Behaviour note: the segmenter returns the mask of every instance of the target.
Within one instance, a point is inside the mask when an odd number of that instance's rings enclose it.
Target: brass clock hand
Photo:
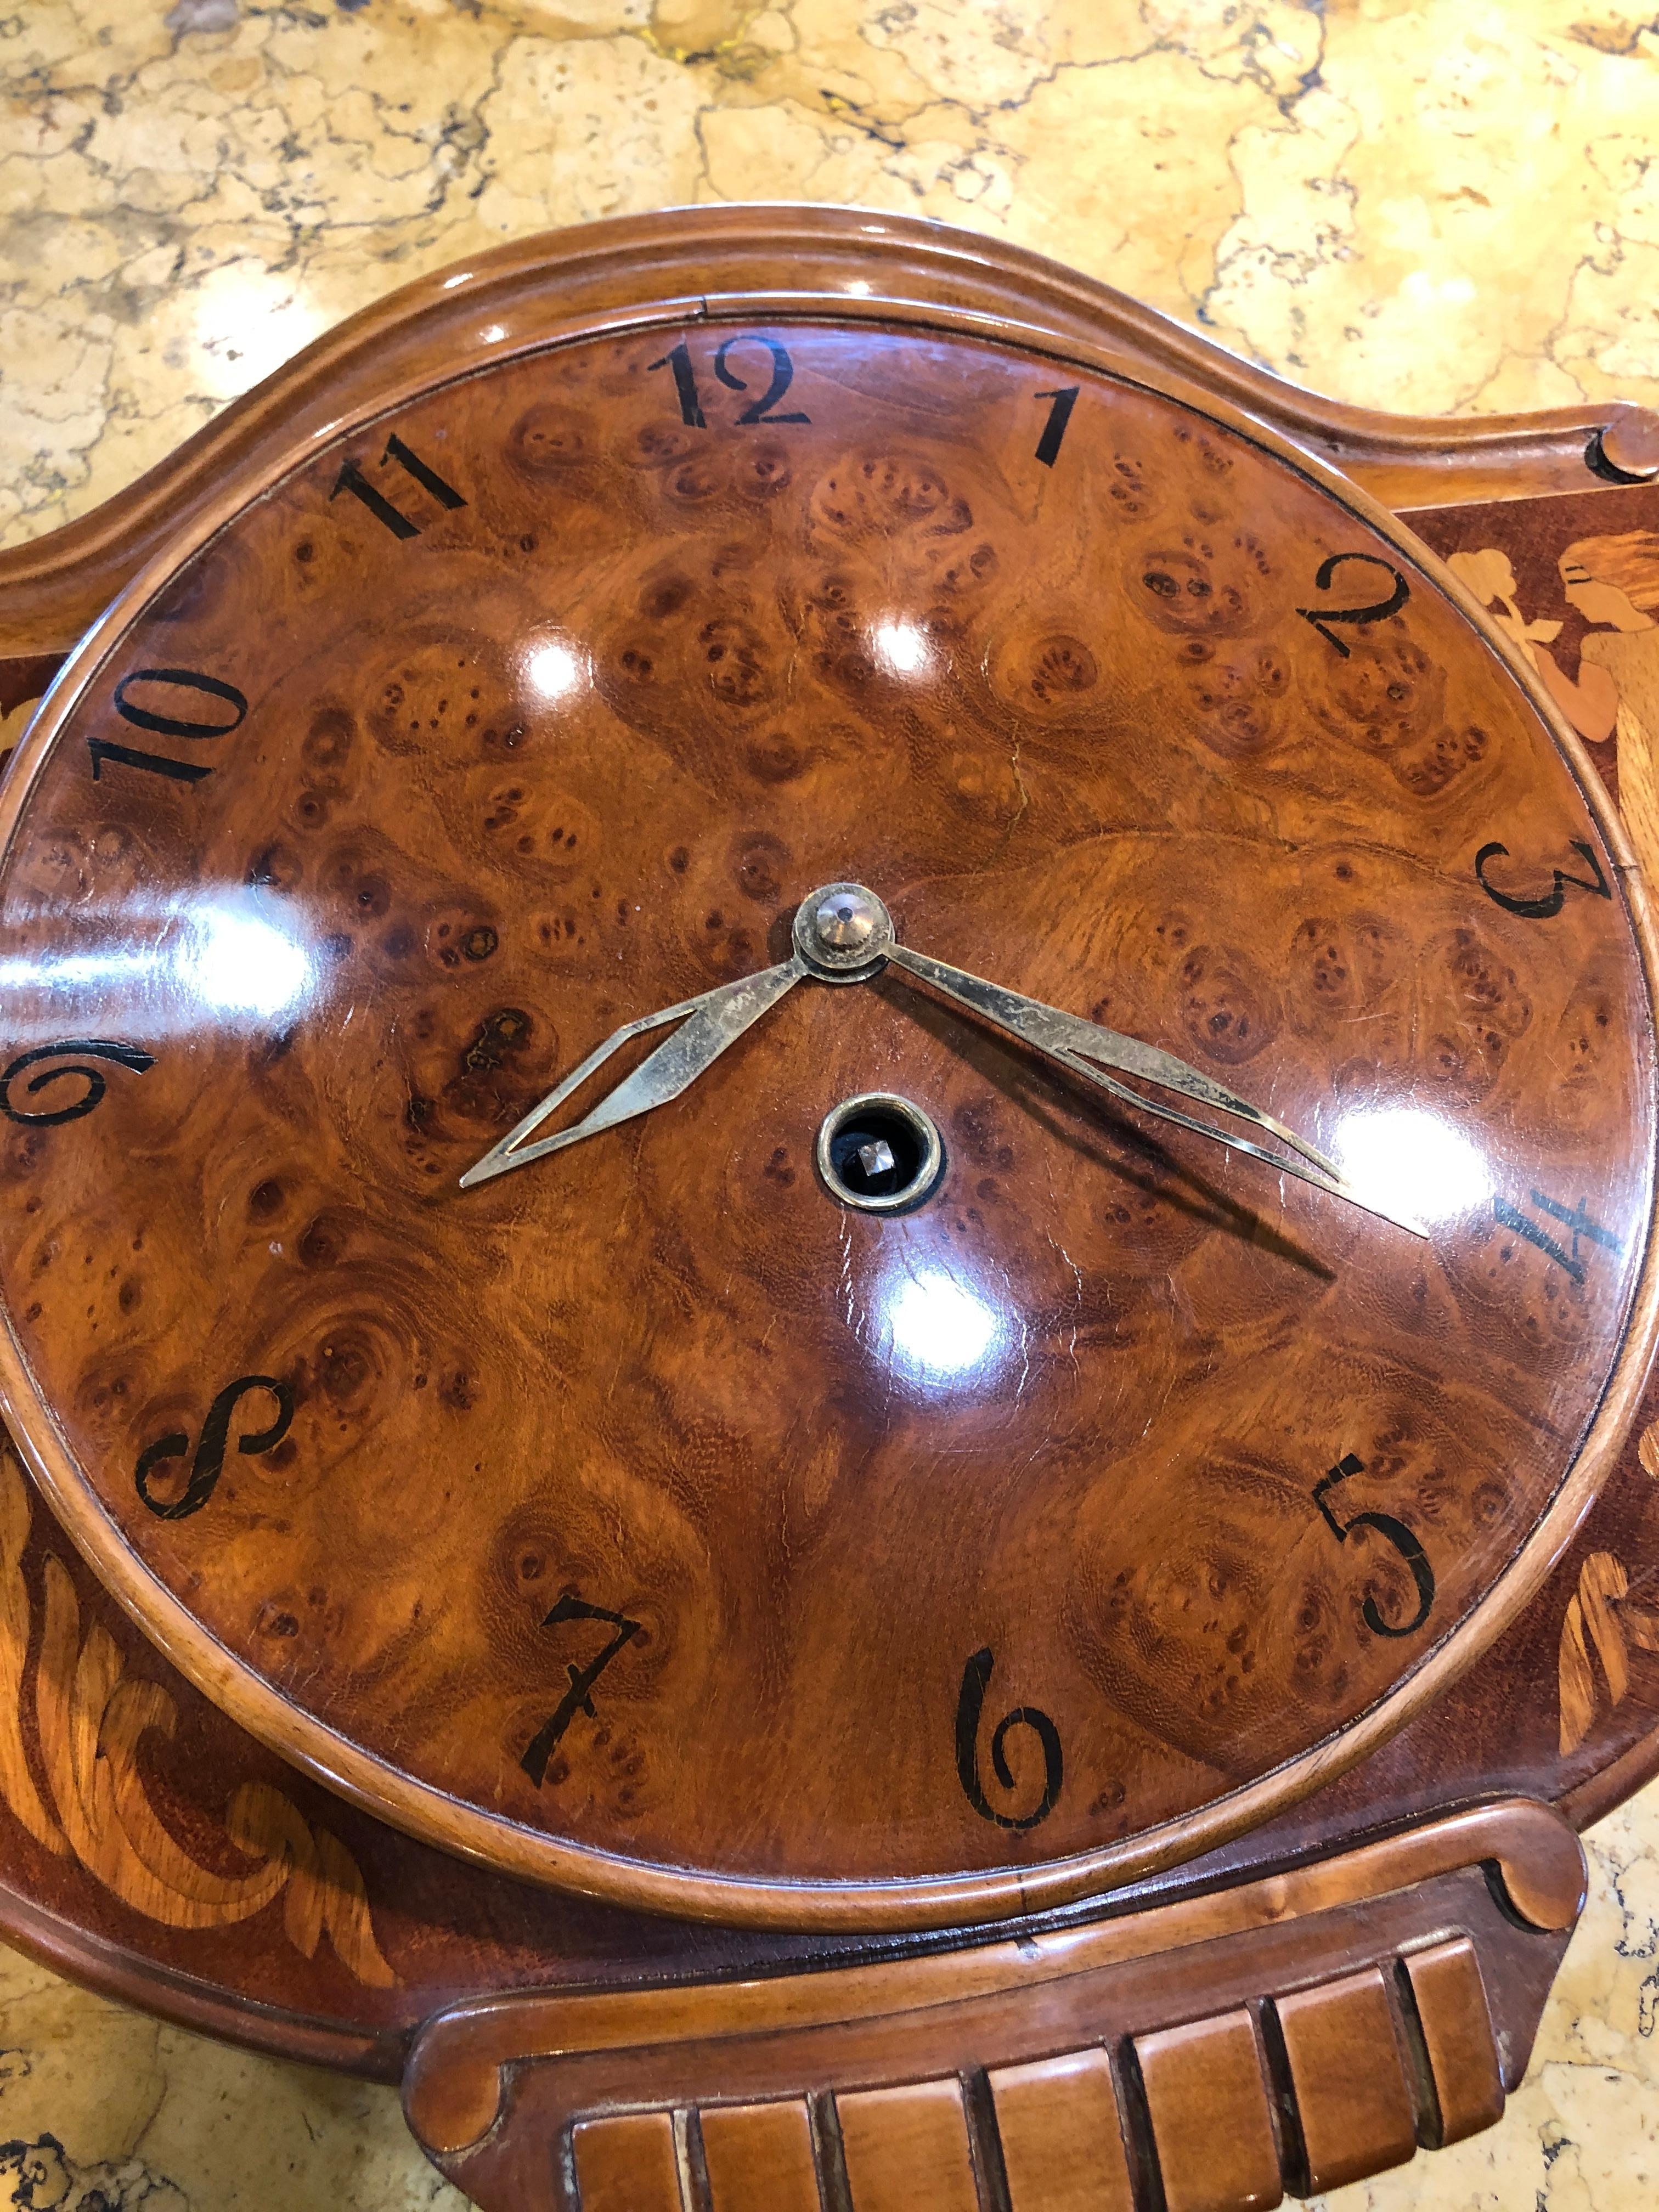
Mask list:
[[[1359,1194],[1333,1162],[1281,1122],[1166,1051],[993,983],[893,942],[884,945],[886,959],[974,1012],[1130,1105],[1234,1148],[1423,1237],[1422,1225]],[[1204,1106],[1246,1121],[1287,1149],[1277,1152],[1147,1097],[1103,1072],[1108,1067],[1134,1075]]]
[[[809,970],[797,954],[787,961],[629,1023],[613,1032],[459,1180],[462,1188],[471,1188],[603,1131],[676,1098]],[[678,1019],[684,1024],[577,1122],[550,1137],[526,1141],[611,1054],[629,1040]]]

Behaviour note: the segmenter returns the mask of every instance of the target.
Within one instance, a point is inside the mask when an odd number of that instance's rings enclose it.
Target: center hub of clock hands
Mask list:
[[[1358,1194],[1332,1160],[1277,1119],[1166,1050],[1036,1000],[901,945],[886,905],[868,886],[845,880],[823,886],[800,902],[793,926],[793,951],[789,960],[640,1018],[612,1033],[459,1180],[468,1188],[670,1102],[684,1090],[799,981],[807,978],[836,984],[866,981],[890,964],[964,1010],[1130,1107],[1249,1155],[1277,1171],[1360,1206],[1420,1237],[1426,1234],[1417,1223]],[[673,1022],[680,1026],[580,1120],[550,1137],[533,1133],[626,1042]],[[1193,1107],[1244,1124],[1256,1133],[1249,1137],[1197,1117]],[[1183,1103],[1172,1106],[1138,1085],[1175,1095]]]
[[[896,941],[894,926],[885,904],[874,892],[855,882],[837,882],[810,895],[797,909],[793,933],[795,949],[809,971],[821,980],[836,983],[861,981],[878,973]]]

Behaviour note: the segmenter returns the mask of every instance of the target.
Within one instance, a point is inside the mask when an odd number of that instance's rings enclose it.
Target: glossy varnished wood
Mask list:
[[[954,2212],[1066,2212],[1089,2203],[1112,2212],[1248,2212],[1396,2163],[1494,2118],[1524,2064],[1542,1997],[1582,1899],[1582,1859],[1569,1830],[1540,1808],[1509,1803],[1230,1891],[988,1951],[805,1977],[563,1999],[524,1995],[457,2009],[428,2023],[404,2081],[410,2124],[444,2169],[489,2212],[520,2203],[548,2168],[548,2150],[591,2130],[637,2158],[653,2117],[664,2145],[671,2102],[686,2139],[716,2145],[708,2173],[735,2176],[741,2207],[750,2170],[730,2160],[720,2142],[776,2135],[790,2174],[810,2149],[822,2200],[867,2212],[923,2203]],[[690,2211],[683,2172],[667,2212]]]
[[[1333,402],[1255,368],[1127,295],[1036,255],[938,225],[866,210],[791,205],[712,207],[596,223],[506,245],[404,288],[331,331],[98,510],[43,539],[0,554],[0,663],[67,649],[142,565],[213,506],[225,477],[329,438],[340,423],[407,395],[438,368],[481,367],[577,325],[602,328],[630,317],[646,297],[663,303],[665,321],[726,312],[767,314],[830,300],[842,318],[878,317],[884,296],[918,301],[939,322],[1019,323],[1104,366],[1177,373],[1316,453],[1397,509],[1586,489],[1613,477],[1648,477],[1659,467],[1659,428],[1650,410],[1595,403],[1528,415],[1412,420]]]
[[[12,954],[52,985],[17,1045],[125,1037],[155,1065],[111,1073],[97,1112],[13,1137],[6,1290],[21,1349],[96,1492],[81,1500],[15,1376],[13,1401],[76,1534],[187,1667],[271,1738],[430,1832],[523,1869],[712,1912],[902,1921],[1000,1910],[1200,1847],[1364,1747],[1349,1722],[1405,1680],[1378,1731],[1450,1668],[1413,1664],[1462,1620],[1464,1656],[1523,1600],[1613,1441],[1641,1353],[1617,1364],[1646,1234],[1651,1106],[1646,985],[1594,798],[1504,662],[1372,512],[1336,502],[1234,429],[1084,371],[1060,469],[1036,459],[1053,363],[957,337],[788,324],[799,422],[743,430],[696,332],[712,424],[681,422],[656,332],[590,342],[434,394],[394,420],[449,497],[357,442],[301,467],[83,654],[38,729],[7,872]],[[673,1109],[495,1186],[459,1194],[456,1176],[608,1028],[773,958],[794,896],[849,872],[884,890],[911,943],[1183,1051],[1328,1144],[1346,1114],[1402,1110],[1455,1129],[1510,1211],[1565,1175],[1605,1241],[1577,1279],[1478,1207],[1419,1248],[1193,1139],[1153,1146],[897,985],[802,989]],[[945,1128],[955,1170],[936,1203],[902,1223],[843,1216],[811,1179],[811,1133],[836,1097],[872,1086],[915,1091]],[[200,783],[87,762],[133,668],[204,670],[252,702],[246,729],[200,746]],[[1027,1722],[1001,1804],[975,1808],[954,1728],[966,1661],[982,1647],[997,1664],[979,1758],[1002,1711],[1051,1715],[1074,1780],[1038,1826],[1016,1827],[1043,1787]],[[1433,1531],[1441,1610],[1421,1646],[1367,1628],[1415,1601],[1396,1550],[1339,1550],[1310,1492],[1346,1452],[1366,1462],[1346,1502]],[[518,1764],[577,1657],[541,1621],[570,1592],[640,1624],[538,1790]],[[175,1506],[213,1398],[258,1375],[291,1394],[291,1431],[254,1389],[210,1507],[176,1521],[147,1510],[133,1469],[162,1436],[186,1440],[149,1503]],[[1472,858],[1499,833],[1515,856],[1596,851],[1609,897],[1569,900],[1545,928],[1486,899]],[[1413,577],[1409,608],[1338,649],[1303,616],[1322,561],[1366,549]],[[337,483],[345,458],[415,516],[398,536]],[[1595,1060],[1562,1085],[1557,1036],[1589,1006]],[[1623,1377],[1545,1533],[1532,1535],[1613,1377]],[[776,335],[731,329],[734,360],[758,391]]]
[[[202,1702],[90,1581],[20,1482],[0,1515],[0,1787],[10,1825],[0,1923],[37,1956],[167,2014],[305,2057],[395,2074],[413,2024],[468,1990],[775,1970],[831,1956],[823,1938],[684,1927],[608,1911],[465,1868],[327,1798]],[[1564,1802],[1582,1823],[1644,1778],[1659,1756],[1659,1635],[1648,1611],[1659,1528],[1646,1427],[1659,1413],[1650,1397],[1604,1493],[1555,1572],[1492,1652],[1356,1769],[1158,1885],[1160,1893],[1213,1887],[1386,1818],[1419,1816],[1452,1793],[1504,1779]],[[372,410],[434,358],[453,359],[467,316],[477,361],[535,337],[577,307],[601,311],[639,290],[601,232],[553,247],[511,248],[447,291],[436,279],[367,319],[222,421],[171,468],[77,531],[5,560],[3,703],[39,694],[81,623],[166,535],[218,497],[227,467],[279,453],[293,428],[313,436],[337,400]],[[1542,2001],[1538,1937],[1498,1919],[1483,1930],[1488,1974],[1516,1974],[1532,1998],[1488,1993],[1470,1944],[1408,1945],[1387,2035],[1378,2027],[1378,1966],[1279,1992],[1275,2003],[1305,2162],[1286,2144],[1289,2187],[1328,2185],[1401,2154],[1400,2050],[1419,2035],[1430,2097],[1413,2124],[1431,2142],[1486,2124],[1502,2107],[1495,2026],[1510,2083],[1525,2058],[1528,2002]],[[1569,541],[1654,526],[1653,494],[1607,487],[1578,498],[1525,503],[1528,492],[1584,486],[1591,415],[1525,424],[1343,424],[1361,477],[1415,507],[1477,495],[1510,504],[1421,515],[1428,542],[1446,553],[1507,545],[1528,613],[1547,613],[1555,562]],[[1103,2053],[1055,2050],[998,2071],[1048,2123],[1000,2128],[1013,2212],[1025,2212],[1033,2191],[1115,2188],[1107,2101],[1078,2083],[1100,2087]],[[801,2145],[805,2105],[776,2097],[705,2111],[701,2139],[711,2184],[725,2119],[730,2189],[752,2194],[757,2143]],[[1112,341],[1134,323],[1154,356],[1334,452],[1319,411],[1279,414],[1234,366],[1130,308]],[[1651,426],[1632,410],[1605,423],[1604,459],[1638,473],[1650,464]],[[1279,1966],[1222,1984],[1200,1970],[1193,1997],[1260,2005]],[[949,283],[1006,284],[1006,264],[976,241]],[[678,2203],[679,2166],[663,2112],[651,2185]],[[84,1795],[64,1737],[69,1724],[99,1746],[95,1787]],[[1564,1033],[1569,1066],[1595,1037],[1595,997]],[[513,333],[489,334],[480,308],[516,291]],[[1313,1971],[1304,1922],[1291,1921],[1283,1957]],[[973,2130],[981,2145],[1000,2108],[981,2100]],[[453,320],[409,316],[460,295]],[[544,2137],[530,2181],[535,2202],[545,2194]],[[1086,301],[1066,343],[1090,344]],[[865,1938],[864,1956],[893,1955],[891,1940]],[[683,2067],[670,2100],[695,2087]]]

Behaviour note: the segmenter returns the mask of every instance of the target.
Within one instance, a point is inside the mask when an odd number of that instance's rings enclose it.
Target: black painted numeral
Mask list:
[[[246,696],[234,685],[216,678],[179,668],[145,668],[133,671],[117,685],[113,696],[114,710],[131,726],[148,732],[198,742],[226,737],[240,726],[249,709]],[[209,764],[185,762],[144,750],[90,737],[88,740],[94,781],[100,781],[105,762],[140,769],[179,782],[194,783],[213,772]],[[155,705],[130,696],[134,686],[163,685],[196,695],[231,709],[229,719],[161,712]]]
[[[1376,1634],[1396,1638],[1410,1635],[1421,1628],[1427,1620],[1436,1591],[1435,1576],[1425,1551],[1413,1530],[1399,1518],[1386,1513],[1363,1510],[1345,1522],[1339,1520],[1326,1497],[1337,1485],[1364,1471],[1364,1462],[1348,1453],[1314,1486],[1312,1499],[1338,1540],[1345,1543],[1356,1528],[1371,1528],[1397,1552],[1412,1573],[1419,1602],[1414,1616],[1401,1624],[1385,1621],[1372,1595],[1366,1594],[1362,1608],[1364,1622]]]
[[[582,1669],[568,1662],[568,1689],[554,1713],[538,1731],[521,1758],[520,1765],[537,1789],[542,1786],[551,1754],[578,1711],[596,1718],[591,1692],[609,1664],[641,1629],[643,1624],[567,1593],[547,1613],[541,1625],[547,1628],[568,1620],[593,1620],[610,1624],[617,1631],[593,1661]]]
[[[1563,1226],[1571,1236],[1571,1249],[1542,1226],[1500,1199],[1493,1199],[1493,1214],[1499,1224],[1524,1238],[1563,1268],[1574,1282],[1582,1285],[1588,1272],[1581,1255],[1580,1239],[1616,1253],[1623,1249],[1620,1239],[1589,1216],[1584,1200],[1570,1207],[1534,1188],[1529,1191],[1530,1203],[1547,1217]]]
[[[727,358],[734,345],[751,343],[767,347],[772,361],[772,378],[762,397],[742,410],[735,419],[739,426],[768,423],[807,424],[811,418],[805,411],[773,412],[787,391],[794,374],[792,359],[784,346],[769,338],[734,337],[724,340],[715,353],[714,368],[716,379],[730,389],[742,392],[749,390],[748,382],[727,367]]]
[[[1080,387],[1075,386],[1040,392],[1034,397],[1051,402],[1049,411],[1036,449],[1035,457],[1039,464],[1052,468],[1057,458]]]
[[[753,333],[740,333],[723,340],[717,349],[714,362],[714,376],[726,388],[741,393],[750,391],[749,381],[727,365],[732,348],[743,343],[764,347],[771,356],[770,382],[759,398],[750,401],[734,418],[738,426],[808,423],[811,418],[804,410],[777,411],[793,380],[794,366],[787,349],[773,339]],[[682,422],[687,428],[708,428],[689,344],[683,339],[664,356],[647,365],[647,372],[667,368],[672,372]]]
[[[1346,563],[1358,563],[1382,569],[1394,580],[1389,597],[1357,607],[1297,608],[1297,611],[1344,658],[1351,657],[1351,646],[1329,626],[1334,624],[1364,626],[1389,618],[1401,611],[1409,601],[1409,589],[1405,576],[1390,563],[1376,556],[1358,552],[1339,552],[1326,558],[1316,574],[1315,584],[1320,592],[1330,590],[1338,568]]]
[[[101,781],[101,769],[106,763],[124,765],[146,770],[180,782],[190,783],[199,781],[213,772],[208,764],[185,763],[138,749],[89,738],[88,742],[94,781]]]
[[[1486,879],[1486,866],[1493,858],[1509,858],[1509,849],[1500,842],[1487,842],[1476,854],[1473,868],[1484,892],[1504,910],[1525,918],[1548,919],[1561,912],[1569,887],[1610,900],[1613,893],[1592,846],[1585,840],[1569,840],[1571,848],[1587,862],[1592,872],[1592,881],[1555,867],[1552,872],[1552,888],[1547,893],[1530,897],[1504,893]]]
[[[208,1504],[222,1471],[233,1414],[242,1398],[253,1392],[266,1392],[276,1401],[276,1418],[266,1429],[241,1436],[237,1447],[242,1455],[260,1455],[273,1449],[289,1431],[295,1409],[294,1394],[288,1383],[270,1376],[244,1376],[223,1388],[213,1401],[204,1422],[188,1480],[181,1495],[170,1504],[153,1497],[149,1485],[153,1470],[164,1461],[183,1457],[190,1449],[190,1437],[184,1431],[167,1434],[145,1448],[137,1462],[136,1486],[140,1501],[157,1517],[171,1521],[190,1516]]]
[[[702,406],[694,368],[688,345],[682,339],[667,354],[648,365],[647,373],[667,368],[672,371],[683,422],[685,426],[701,428],[707,428],[707,421]]]
[[[0,1111],[14,1122],[33,1127],[53,1127],[71,1121],[92,1112],[106,1097],[106,1079],[100,1069],[72,1061],[48,1067],[33,1077],[24,1088],[31,1097],[67,1077],[82,1079],[88,1088],[71,1104],[34,1113],[14,1105],[9,1094],[12,1083],[27,1069],[44,1060],[62,1060],[65,1055],[82,1054],[121,1065],[143,1074],[155,1065],[154,1056],[136,1047],[106,1040],[72,1040],[36,1048],[14,1059],[0,1075]]]
[[[421,535],[421,526],[410,520],[363,476],[356,460],[344,461],[330,496],[331,501],[343,491],[350,493],[394,536],[404,541]],[[380,465],[394,463],[443,507],[452,511],[467,506],[467,500],[396,434],[389,436]]]
[[[1027,1830],[1046,1819],[1058,1798],[1063,1782],[1063,1754],[1058,1731],[1049,1716],[1037,1709],[1024,1705],[1013,1708],[996,1725],[990,1741],[991,1766],[997,1783],[1005,1790],[1012,1790],[1016,1780],[1006,1756],[1005,1741],[1012,1729],[1024,1725],[1034,1731],[1042,1749],[1045,1781],[1039,1802],[1031,1812],[1018,1817],[999,1811],[988,1802],[980,1779],[978,1741],[984,1703],[994,1666],[993,1653],[988,1646],[973,1654],[964,1668],[956,1719],[956,1753],[959,1778],[971,1807],[981,1817],[1006,1830]]]

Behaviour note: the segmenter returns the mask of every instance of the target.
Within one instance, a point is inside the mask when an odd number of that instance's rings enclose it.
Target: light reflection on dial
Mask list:
[[[872,1338],[880,1355],[897,1377],[932,1390],[958,1390],[988,1382],[1002,1364],[1013,1334],[1009,1316],[944,1267],[931,1264],[886,1274],[878,1289],[871,1316]]]
[[[1389,1208],[1410,1211],[1426,1223],[1446,1223],[1490,1202],[1494,1188],[1485,1153],[1459,1128],[1443,1116],[1419,1107],[1395,1106],[1349,1113],[1339,1122],[1334,1147],[1337,1158],[1362,1196]]]

